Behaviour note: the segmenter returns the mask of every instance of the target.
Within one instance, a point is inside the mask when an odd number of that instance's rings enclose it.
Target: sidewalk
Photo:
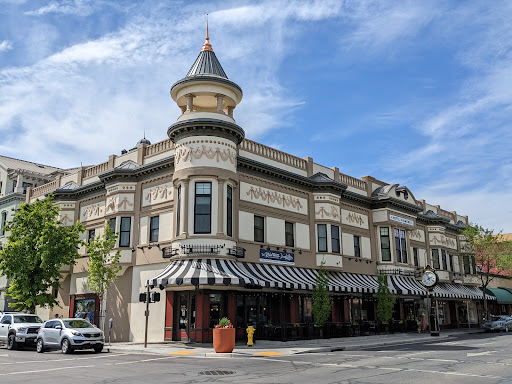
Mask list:
[[[301,340],[285,342],[262,340],[258,340],[253,347],[249,347],[245,344],[237,342],[233,353],[223,354],[216,354],[211,343],[202,344],[175,342],[149,343],[146,349],[143,343],[125,342],[113,343],[111,347],[105,346],[110,352],[123,353],[143,353],[163,355],[184,355],[213,357],[272,356],[339,351],[352,351],[370,347],[379,347],[395,345],[399,345],[448,339],[453,337],[482,332],[481,328],[459,329],[441,331],[440,337],[433,337],[428,333],[400,333],[380,335],[351,337],[327,339]]]

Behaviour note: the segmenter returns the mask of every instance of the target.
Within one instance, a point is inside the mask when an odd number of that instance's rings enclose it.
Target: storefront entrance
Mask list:
[[[177,308],[175,322],[179,326],[176,329],[176,335],[175,340],[183,341],[186,342],[190,341],[190,335],[191,331],[195,329],[196,306],[195,301],[195,293],[189,292],[178,292],[176,295]]]

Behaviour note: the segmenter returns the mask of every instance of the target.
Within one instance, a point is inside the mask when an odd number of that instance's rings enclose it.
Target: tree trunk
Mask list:
[[[99,326],[102,331],[106,330],[105,329],[106,306],[107,296],[107,292],[104,292],[100,300],[100,305],[99,322]]]

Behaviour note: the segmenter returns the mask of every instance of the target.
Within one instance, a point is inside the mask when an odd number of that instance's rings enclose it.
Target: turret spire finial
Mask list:
[[[206,39],[201,51],[213,51],[211,44],[209,42],[209,38],[208,21],[208,15],[207,13],[207,18],[206,35]]]

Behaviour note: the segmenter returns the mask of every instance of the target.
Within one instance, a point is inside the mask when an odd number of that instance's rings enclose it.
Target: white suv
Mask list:
[[[93,349],[97,354],[103,350],[104,342],[103,332],[87,321],[79,318],[70,318],[66,319],[55,319],[47,321],[40,329],[37,338],[37,352],[41,353],[48,349],[61,349],[62,353],[67,354],[71,353],[77,349]]]
[[[39,329],[43,323],[43,322],[37,315],[21,313],[4,313],[0,320],[0,342],[7,343],[7,347],[9,350],[18,348],[26,344],[31,344],[35,343]]]

